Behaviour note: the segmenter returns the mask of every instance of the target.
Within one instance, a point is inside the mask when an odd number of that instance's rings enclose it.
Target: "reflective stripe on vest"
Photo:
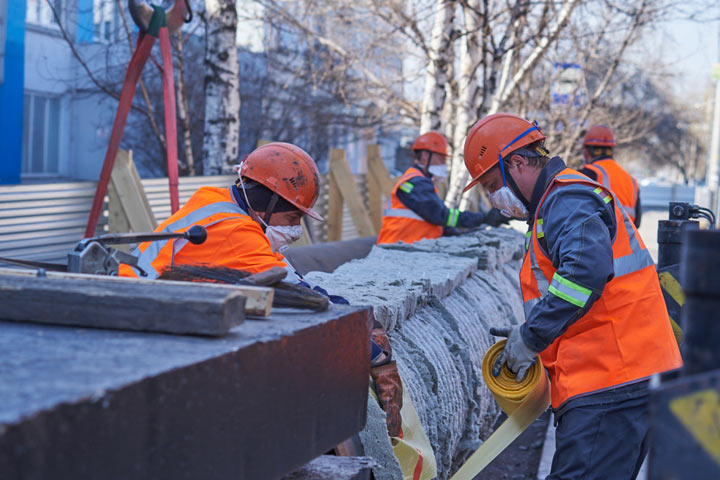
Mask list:
[[[389,197],[385,209],[382,215],[389,217],[400,217],[413,219],[422,221],[426,221],[422,217],[418,215],[413,211],[409,209],[405,208],[401,209],[391,207],[391,200]]]
[[[606,169],[598,163],[593,163],[588,165],[601,172],[601,184],[612,191],[611,177]],[[623,203],[618,196],[618,204],[620,207],[634,222],[635,218],[635,205]],[[632,184],[633,191],[632,196],[632,201],[637,203],[638,193],[638,187],[634,178],[630,177]]]
[[[225,220],[248,216],[246,212],[237,205],[230,202],[217,202],[200,208],[190,212],[185,216],[170,224],[165,227],[162,232],[168,233],[188,228],[195,224],[202,225],[208,227]],[[137,247],[133,252],[134,255],[139,255],[138,266],[148,273],[148,278],[157,278],[159,274],[152,265],[152,264],[162,250],[171,239],[150,242],[147,248],[141,253]],[[223,218],[203,225],[202,221],[214,215],[224,213],[232,214],[236,213],[241,215]],[[173,250],[172,258],[183,247]],[[181,245],[184,247],[188,242],[185,242]]]
[[[400,241],[411,243],[426,238],[437,238],[442,236],[443,227],[428,222],[414,211],[406,207],[399,199],[397,195],[398,190],[409,194],[415,186],[409,181],[413,178],[423,176],[420,170],[414,167],[410,167],[397,182],[392,191],[385,206],[382,223],[377,242],[379,244],[395,243]],[[459,212],[455,215],[451,213],[447,221],[449,227],[456,225],[459,217]]]

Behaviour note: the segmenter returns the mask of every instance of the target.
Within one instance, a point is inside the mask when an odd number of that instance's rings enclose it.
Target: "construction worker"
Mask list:
[[[445,229],[466,228],[477,227],[484,223],[496,226],[507,222],[508,218],[502,216],[499,212],[492,210],[487,215],[480,212],[461,212],[457,209],[448,209],[438,195],[438,191],[432,180],[440,181],[448,176],[446,162],[448,151],[448,143],[444,136],[437,132],[431,131],[418,136],[412,146],[416,161],[401,177],[393,189],[383,216],[381,229],[379,233],[377,243],[384,244],[400,242],[411,243],[424,239],[441,238]]]
[[[147,242],[141,243],[135,253],[139,256],[138,264],[149,278],[157,278],[163,270],[182,264],[196,264],[226,267],[256,273],[278,266],[289,271],[286,280],[297,282],[327,295],[333,303],[349,303],[344,298],[329,294],[319,286],[312,286],[302,279],[285,259],[281,252],[302,236],[301,218],[306,214],[317,220],[324,219],[312,209],[319,194],[319,173],[314,161],[304,150],[292,144],[276,142],[261,146],[248,155],[237,168],[238,178],[235,184],[226,188],[202,187],[188,201],[185,205],[157,228],[155,232],[182,232],[194,225],[203,225],[207,231],[207,240],[197,246],[184,240]],[[387,338],[381,325],[377,324],[373,327],[371,343],[371,371],[380,403],[387,414],[388,430],[395,431],[400,429],[400,411],[402,404],[402,386]],[[138,276],[138,272],[123,264],[118,272],[122,276]]]
[[[613,159],[613,149],[617,145],[612,131],[607,125],[595,125],[588,130],[583,141],[583,154],[586,165],[579,171],[613,191],[618,198],[623,208],[638,229],[639,228],[642,214],[638,182]]]
[[[473,179],[465,190],[479,183],[488,191],[493,206],[527,222],[526,251],[520,274],[526,322],[510,328],[492,328],[491,334],[509,337],[492,371],[497,376],[504,364],[520,383],[539,355],[550,377],[552,406],[556,423],[556,450],[549,479],[635,479],[647,449],[648,417],[648,379],[651,375],[680,367],[682,362],[670,325],[653,262],[641,238],[613,192],[569,167],[559,157],[549,158],[544,145],[545,136],[537,125],[512,114],[496,114],[483,118],[470,129],[464,148],[465,163]]]
[[[276,267],[286,268],[290,279],[297,279],[294,269],[287,264],[281,251],[302,236],[301,218],[305,214],[322,221],[321,216],[312,210],[318,196],[319,174],[313,159],[299,147],[286,143],[270,143],[256,149],[240,164],[237,183],[227,188],[201,187],[186,204],[158,227],[157,232],[184,231],[193,225],[203,225],[208,233],[205,243],[196,245],[183,241],[144,242],[138,246],[139,265],[149,278],[156,278],[164,269],[181,264],[209,264],[257,273]],[[130,266],[122,265],[120,275],[137,276]]]

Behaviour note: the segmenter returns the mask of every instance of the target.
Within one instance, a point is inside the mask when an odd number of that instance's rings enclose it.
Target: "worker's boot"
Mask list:
[[[395,361],[371,368],[371,373],[375,386],[375,391],[381,408],[385,411],[387,427],[389,436],[394,437],[402,436],[401,421],[401,415],[403,386],[400,377]]]

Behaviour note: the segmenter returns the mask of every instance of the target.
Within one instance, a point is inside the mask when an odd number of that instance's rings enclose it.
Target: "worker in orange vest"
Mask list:
[[[524,303],[525,321],[511,328],[493,328],[490,333],[509,337],[492,371],[497,376],[504,364],[520,382],[539,355],[550,377],[552,406],[556,423],[556,450],[549,479],[635,479],[647,449],[648,417],[648,379],[651,375],[680,367],[682,362],[670,324],[654,265],[640,235],[612,190],[569,168],[559,157],[550,158],[544,146],[545,136],[537,125],[512,114],[490,114],[475,124],[468,133],[464,149],[465,163],[473,179],[466,190],[479,183],[489,192],[493,206],[527,222],[526,251],[519,276]]]
[[[138,265],[151,278],[157,278],[164,269],[181,264],[209,264],[257,273],[276,267],[286,268],[290,278],[297,278],[294,269],[287,264],[281,251],[302,236],[301,218],[305,214],[319,220],[323,218],[312,209],[318,196],[319,176],[317,168],[311,157],[299,147],[285,143],[270,143],[255,150],[240,164],[237,184],[226,188],[202,187],[188,201],[185,205],[157,228],[157,232],[182,232],[194,225],[202,225],[208,230],[207,241],[198,245],[182,241],[144,242],[138,246],[139,260]],[[120,276],[138,276],[131,267],[124,265],[120,267]]]
[[[612,131],[607,125],[595,125],[588,130],[583,141],[583,153],[585,164],[579,171],[613,191],[619,199],[622,207],[637,227],[639,228],[642,214],[638,184],[636,180],[613,159],[613,149],[617,145]]]
[[[414,142],[412,146],[416,161],[401,177],[393,189],[383,216],[381,229],[379,233],[377,243],[384,244],[400,242],[412,243],[422,239],[429,239],[441,237],[446,229],[477,227],[484,223],[497,226],[509,220],[494,209],[487,214],[479,212],[460,211],[454,208],[448,209],[440,198],[433,180],[442,180],[448,176],[446,162],[448,154],[448,143],[444,136],[438,132],[430,131],[419,136]]]
[[[289,274],[286,280],[298,282],[310,288],[285,259],[281,252],[302,236],[301,218],[306,214],[317,220],[324,219],[312,209],[319,195],[319,173],[314,161],[304,150],[292,144],[275,142],[261,146],[248,155],[237,168],[238,178],[235,184],[226,188],[202,187],[188,201],[185,205],[157,228],[155,232],[182,232],[194,225],[203,225],[207,231],[207,240],[198,246],[185,240],[168,240],[142,243],[134,253],[139,257],[138,265],[148,278],[157,278],[163,271],[175,265],[192,264],[220,266],[257,273],[276,267],[285,268]],[[380,324],[373,327],[371,343],[371,374],[375,382],[378,399],[387,414],[388,429],[394,436],[401,426],[400,411],[402,405],[402,386],[386,335]],[[344,298],[329,294],[322,288],[315,286],[311,288],[328,296],[333,303],[349,303]],[[122,264],[118,275],[138,277],[138,273],[132,267]]]

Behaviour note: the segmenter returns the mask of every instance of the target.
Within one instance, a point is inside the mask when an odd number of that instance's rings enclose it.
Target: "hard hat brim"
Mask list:
[[[480,175],[474,179],[463,189],[462,193],[464,193],[470,190],[471,189],[480,182],[480,179],[482,175]]]
[[[326,220],[318,213],[312,209],[309,209],[301,208],[301,212],[302,211],[307,215],[318,221],[323,222]]]

